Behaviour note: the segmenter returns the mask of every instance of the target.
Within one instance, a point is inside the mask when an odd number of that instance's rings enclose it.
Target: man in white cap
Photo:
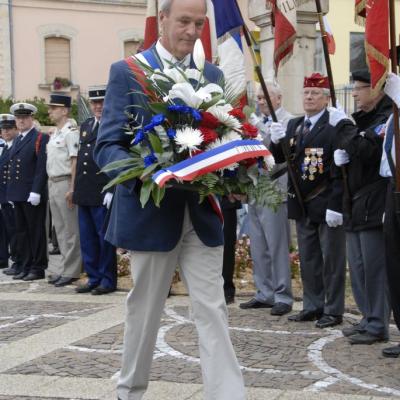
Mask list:
[[[28,281],[44,278],[46,268],[48,264],[47,251],[47,239],[45,226],[46,214],[47,190],[46,157],[46,145],[49,137],[37,131],[34,125],[33,115],[37,112],[36,106],[26,103],[17,103],[11,106],[10,111],[15,117],[16,125],[19,133],[11,149],[8,171],[7,201],[13,202],[14,206],[16,229],[18,237],[19,258],[21,262],[21,272],[12,278]]]

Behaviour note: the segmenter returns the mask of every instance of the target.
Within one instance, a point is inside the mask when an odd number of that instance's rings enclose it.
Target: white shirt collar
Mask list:
[[[326,110],[325,107],[322,111],[317,114],[313,115],[314,116],[309,116],[305,115],[305,120],[310,120],[311,124],[310,129],[311,131],[317,122],[319,120]]]
[[[169,67],[169,66],[168,62],[164,62],[165,60],[171,62],[171,63],[182,62],[182,63],[185,67],[189,67],[190,65],[191,58],[191,54],[187,54],[184,58],[183,60],[179,60],[174,56],[161,44],[160,40],[158,40],[156,44],[156,50],[160,58],[163,63],[164,67]]]
[[[8,149],[10,149],[12,145],[14,140],[9,140],[11,141],[6,141],[6,145]]]
[[[20,132],[20,136],[22,136],[22,139],[35,127],[33,126],[28,130]]]

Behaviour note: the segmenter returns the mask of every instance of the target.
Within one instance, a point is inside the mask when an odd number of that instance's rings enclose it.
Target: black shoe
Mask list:
[[[15,280],[22,280],[24,277],[28,275],[28,273],[26,272],[21,272],[19,273],[15,275],[14,275],[12,279]]]
[[[268,303],[264,303],[259,301],[254,298],[253,298],[248,301],[243,303],[240,303],[239,307],[242,309],[251,309],[268,308],[272,308],[273,306],[273,305]]]
[[[297,314],[292,315],[288,317],[288,320],[291,321],[298,322],[313,321],[317,319],[322,318],[321,317],[323,313],[321,310],[310,311],[306,310],[302,310]]]
[[[15,275],[16,275],[20,273],[19,271],[20,270],[12,267],[10,267],[5,269],[4,268],[3,273],[6,275],[10,275],[8,276]]]
[[[359,333],[363,333],[366,331],[362,328],[357,324],[358,325],[351,325],[353,326],[343,328],[342,331],[343,336],[348,337]]]
[[[62,276],[60,275],[53,275],[52,276],[51,275],[47,281],[49,284],[54,284],[60,280]]]
[[[30,273],[26,275],[23,279],[23,281],[30,281],[44,279],[44,272],[30,272]]]
[[[105,288],[101,286],[98,286],[98,287],[92,290],[91,293],[93,295],[102,295],[110,293],[115,291],[117,289],[113,288]]]
[[[77,278],[61,277],[60,278],[54,285],[56,287],[61,287],[66,286],[72,284],[75,280],[76,282]]]
[[[362,344],[367,345],[371,345],[375,343],[384,342],[388,341],[386,340],[388,339],[383,336],[379,335],[374,335],[368,332],[363,332],[365,333],[360,333],[353,335],[349,337],[349,343],[353,345]]]
[[[235,302],[235,298],[236,297],[232,296],[225,295],[225,299],[226,305],[232,304]]]
[[[335,326],[341,324],[343,321],[343,317],[340,315],[338,316],[323,314],[321,318],[319,318],[315,325],[317,327],[322,329]]]
[[[8,262],[4,262],[0,263],[0,269],[4,269],[8,268]]]
[[[271,315],[280,316],[284,315],[288,313],[292,310],[292,306],[288,304],[280,302],[276,303],[275,303],[270,312]]]
[[[59,255],[61,254],[59,248],[57,247],[53,247],[53,249],[48,251],[49,255]]]
[[[386,348],[382,350],[382,354],[384,357],[391,358],[398,358],[400,355],[400,345],[396,345],[398,346],[390,347]]]
[[[88,293],[95,289],[98,286],[96,285],[90,285],[88,282],[87,284],[79,286],[74,290],[78,293]]]

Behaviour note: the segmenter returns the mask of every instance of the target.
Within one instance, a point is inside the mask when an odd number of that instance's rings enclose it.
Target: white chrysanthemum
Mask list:
[[[272,154],[271,154],[264,157],[264,160],[266,164],[267,169],[270,171],[275,165],[275,160]]]
[[[240,129],[242,125],[238,119],[230,115],[226,110],[227,108],[224,106],[211,106],[207,111],[213,115],[215,117],[223,124],[230,128],[235,129]]]
[[[198,150],[198,146],[203,142],[203,136],[200,130],[189,127],[184,127],[186,128],[176,130],[175,142],[179,147],[177,152],[181,152],[188,149],[190,153],[193,151]]]

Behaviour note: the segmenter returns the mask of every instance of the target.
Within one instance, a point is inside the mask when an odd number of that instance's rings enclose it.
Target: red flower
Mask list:
[[[207,128],[214,129],[220,126],[220,124],[219,120],[210,113],[208,112],[203,112],[201,114],[202,116],[202,120],[200,124],[200,127],[205,127]]]
[[[208,144],[215,141],[218,137],[217,133],[212,129],[205,127],[200,126],[199,129],[202,133],[204,139],[203,140],[205,144]]]
[[[241,121],[245,119],[246,117],[241,108],[235,108],[230,111],[229,112],[230,115],[240,120]]]
[[[242,126],[243,134],[248,137],[251,138],[256,138],[258,134],[258,129],[252,125],[248,123],[243,123]]]
[[[243,160],[242,159],[241,164],[248,168],[252,166],[258,162],[257,158],[251,158]]]

